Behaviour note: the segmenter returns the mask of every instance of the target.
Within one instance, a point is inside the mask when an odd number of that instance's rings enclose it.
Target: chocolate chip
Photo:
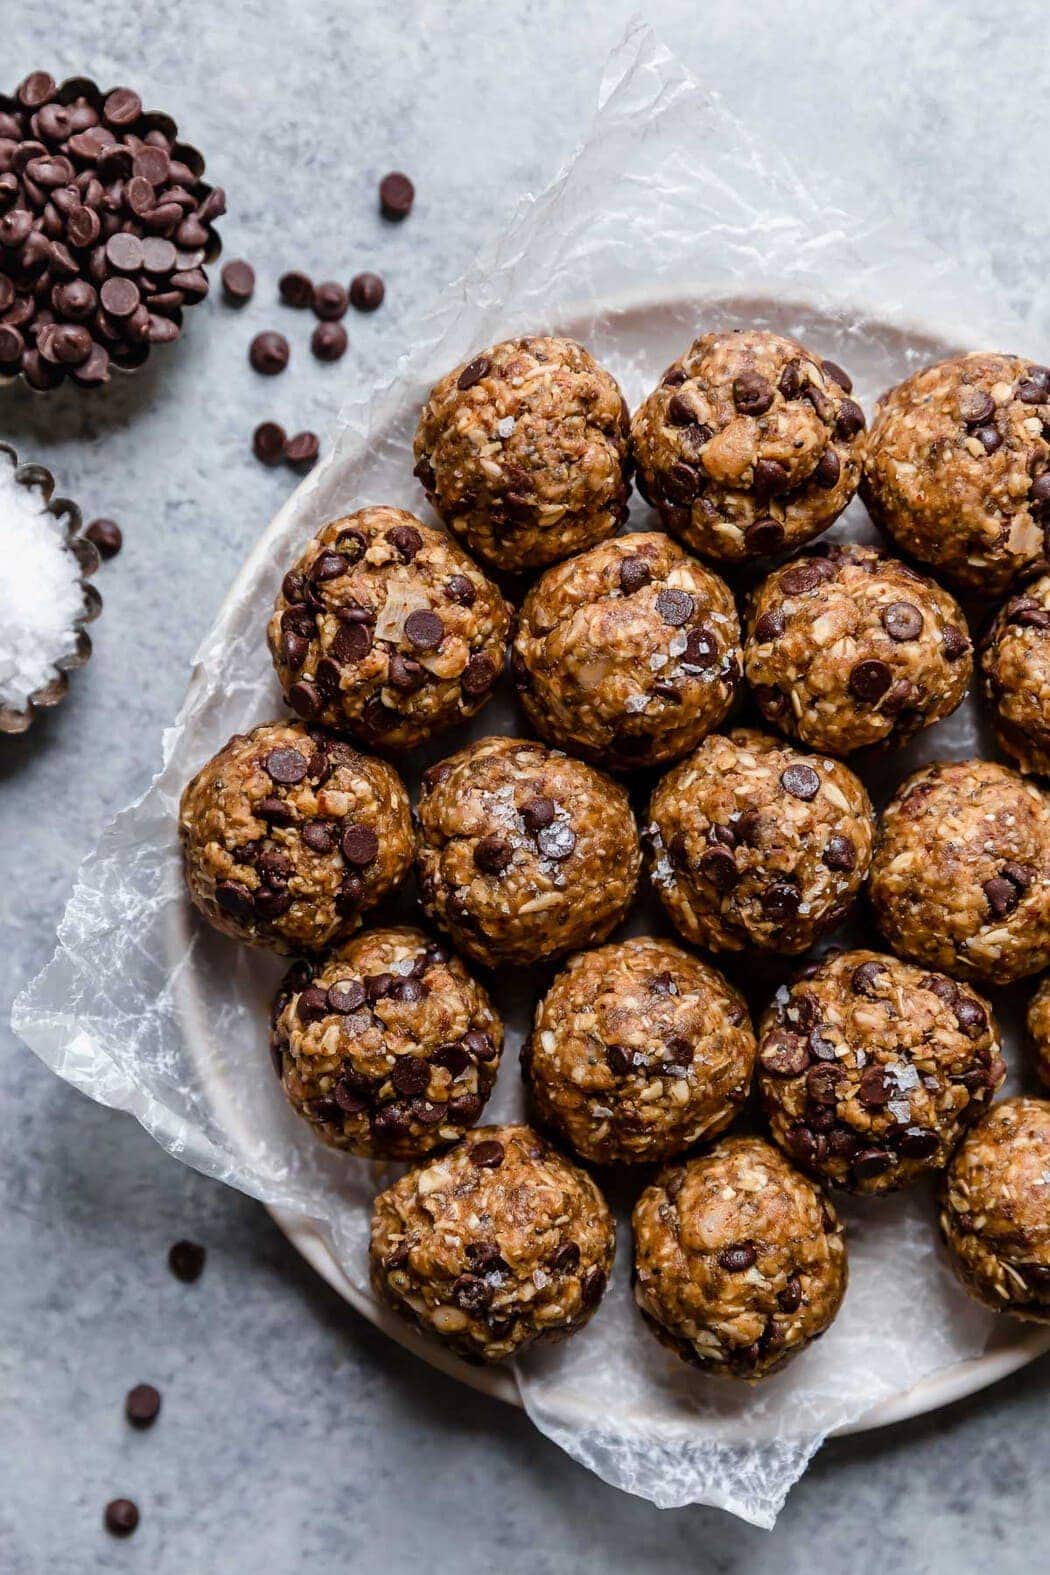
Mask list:
[[[310,466],[316,461],[319,451],[319,441],[317,435],[310,431],[303,431],[288,438],[284,446],[284,457],[286,462],[296,468],[305,468]]]
[[[285,369],[289,361],[290,353],[288,342],[283,335],[275,331],[263,331],[256,335],[251,342],[249,349],[249,360],[252,367],[258,373],[269,376],[277,375]]]
[[[1050,401],[1050,379],[1044,369],[1031,369],[1029,377],[1019,382],[1017,390],[1017,398],[1023,403],[1030,405],[1037,405]]]
[[[420,663],[396,653],[389,660],[388,680],[391,687],[405,694],[416,693],[426,682],[426,671]],[[368,642],[368,633],[365,629],[366,641],[366,650]],[[361,625],[351,627],[361,629]]]
[[[475,1143],[469,1150],[469,1156],[475,1167],[496,1169],[502,1165],[504,1157],[504,1148],[502,1143],[497,1140],[485,1140],[479,1143]]]
[[[969,640],[967,635],[954,625],[947,625],[942,634],[942,648],[947,662],[954,662],[966,654],[969,649]]]
[[[993,914],[997,917],[1004,917],[1016,908],[1020,899],[1020,894],[1016,885],[1008,879],[997,877],[984,881],[982,888]]]
[[[489,875],[499,875],[513,860],[513,849],[505,839],[495,835],[489,835],[480,839],[474,847],[473,860],[478,869]]]
[[[94,544],[103,560],[111,559],[121,550],[123,539],[121,528],[116,522],[108,518],[94,519],[86,528],[83,535]]]
[[[780,783],[786,792],[803,801],[812,800],[820,790],[820,777],[814,769],[806,764],[796,762],[787,767],[780,775]]]
[[[832,1106],[837,1103],[840,1089],[845,1077],[843,1069],[835,1062],[822,1062],[810,1068],[806,1075],[806,1090],[808,1099],[816,1104]]]
[[[790,474],[785,465],[778,461],[767,459],[759,459],[753,466],[752,488],[758,498],[764,499],[788,490],[790,483]]]
[[[883,627],[892,640],[899,643],[915,640],[921,635],[924,625],[923,615],[918,607],[908,601],[899,601],[891,604],[882,611],[881,620]]]
[[[790,1314],[796,1311],[802,1303],[802,1290],[800,1282],[796,1275],[791,1275],[785,1285],[777,1295],[777,1300],[780,1310],[786,1314]]]
[[[297,714],[308,720],[318,715],[321,708],[321,698],[315,685],[308,681],[302,680],[293,685],[288,692],[288,701]]]
[[[277,422],[267,421],[257,426],[253,434],[252,445],[254,456],[266,465],[273,466],[281,462],[284,457],[286,438],[285,430]]]
[[[363,825],[352,825],[344,831],[341,840],[341,849],[344,858],[349,865],[362,869],[372,864],[378,856],[379,846],[377,835],[371,828]]]
[[[757,1255],[754,1245],[750,1242],[743,1242],[723,1248],[718,1254],[718,1261],[720,1265],[726,1272],[735,1274],[745,1272],[755,1265]]]
[[[895,1139],[899,1152],[905,1157],[915,1159],[926,1159],[935,1154],[939,1147],[939,1138],[935,1131],[915,1126],[909,1126]]]
[[[101,286],[100,297],[102,306],[111,318],[120,319],[130,318],[140,304],[140,296],[138,288],[132,280],[121,277],[114,277],[106,280]]]
[[[791,360],[783,369],[778,384],[779,390],[785,399],[790,400],[797,399],[802,392],[804,384],[799,363]]]
[[[348,295],[344,287],[336,281],[324,281],[313,288],[312,306],[316,317],[326,321],[334,321],[344,317],[348,304]]]
[[[446,581],[444,586],[445,592],[449,599],[456,604],[466,607],[472,607],[476,600],[476,589],[471,579],[463,574],[454,574]]]
[[[772,518],[767,517],[755,521],[747,527],[744,533],[744,542],[749,553],[766,556],[777,552],[783,544],[785,535],[784,528],[779,522]]]
[[[822,858],[826,868],[842,872],[852,871],[856,865],[856,849],[851,839],[845,835],[835,834],[828,839]]]
[[[634,594],[649,583],[652,577],[650,567],[644,558],[637,556],[622,558],[619,567],[619,580],[620,588],[625,595]]]
[[[837,385],[847,394],[852,392],[853,385],[851,379],[841,366],[830,360],[824,360],[821,364],[825,376]]]
[[[460,677],[460,683],[463,693],[473,698],[484,694],[491,688],[497,676],[496,666],[492,657],[485,653],[476,653],[471,658]]]
[[[445,632],[443,623],[439,615],[430,610],[418,609],[409,614],[404,625],[404,632],[409,641],[415,648],[425,651],[435,650],[441,645]]]
[[[773,1036],[763,1042],[759,1058],[762,1068],[772,1075],[782,1077],[793,1077],[801,1075],[810,1064],[810,1053],[805,1040],[799,1035],[781,1033]]]
[[[233,881],[224,881],[217,884],[215,890],[215,898],[218,906],[232,917],[243,921],[250,918],[253,910],[253,900],[251,891],[241,883]]]
[[[393,221],[403,220],[411,210],[415,194],[413,183],[406,175],[400,172],[391,172],[384,176],[379,185],[380,208],[384,217]]]
[[[844,399],[840,404],[833,433],[840,441],[852,441],[865,426],[865,417],[861,406],[851,399]]]
[[[374,1003],[390,997],[394,986],[394,977],[389,971],[385,971],[366,977],[363,982],[368,1001]]]
[[[884,1070],[877,1066],[869,1066],[863,1071],[859,1082],[857,1096],[860,1103],[869,1108],[877,1108],[886,1105],[892,1096],[891,1084]]]
[[[791,882],[778,880],[771,883],[762,893],[761,900],[764,911],[773,922],[779,924],[786,924],[797,915],[801,900],[798,888]]]
[[[556,811],[554,801],[544,796],[537,796],[527,801],[521,808],[522,820],[529,831],[535,833],[548,827],[553,823]]]
[[[786,594],[792,596],[805,594],[813,590],[824,581],[832,577],[834,572],[826,560],[809,558],[800,561],[781,573],[779,580],[780,589]]]
[[[774,390],[768,381],[757,372],[747,371],[734,378],[732,389],[733,397],[737,410],[746,415],[757,416],[762,414],[770,408],[774,397]]]
[[[676,459],[662,478],[665,496],[672,502],[682,506],[690,505],[701,495],[706,485],[706,477],[702,469],[681,459]]]
[[[284,785],[294,785],[306,778],[308,766],[307,758],[295,748],[279,748],[269,752],[260,762],[263,768],[274,782]]]
[[[373,312],[382,304],[385,294],[385,285],[381,276],[372,272],[362,272],[351,280],[349,288],[349,301],[356,311]]]
[[[327,1006],[330,1011],[342,1015],[354,1012],[364,1005],[367,997],[363,984],[358,980],[339,980],[327,989]]]
[[[777,607],[762,614],[757,621],[754,628],[754,638],[760,643],[768,643],[780,637],[784,632],[786,621],[783,608]]]
[[[485,1062],[495,1059],[496,1055],[496,1047],[487,1033],[479,1030],[472,1030],[463,1037],[461,1042],[464,1048],[477,1060]]]
[[[330,363],[341,359],[348,346],[348,338],[346,330],[339,321],[321,321],[315,328],[311,337],[311,351],[317,359]]]
[[[417,1057],[406,1054],[396,1057],[391,1073],[391,1079],[398,1092],[406,1097],[424,1094],[429,1084],[430,1073],[428,1063]]]
[[[139,1524],[139,1511],[135,1502],[127,1498],[118,1498],[107,1503],[104,1513],[104,1524],[107,1531],[114,1536],[123,1537],[131,1535]]]
[[[858,1152],[852,1162],[853,1173],[858,1180],[872,1179],[885,1172],[893,1164],[893,1157],[886,1149],[870,1148]]]
[[[537,847],[543,858],[559,862],[569,859],[576,846],[576,835],[570,826],[564,823],[554,823],[539,830],[536,836]]]
[[[423,539],[419,531],[414,527],[405,525],[397,525],[387,532],[387,539],[399,554],[403,561],[412,561],[422,548],[423,544]]]
[[[848,682],[849,690],[855,697],[865,703],[874,704],[878,702],[890,687],[892,680],[892,671],[886,663],[878,659],[866,659],[854,664],[850,672]]]
[[[581,1303],[585,1309],[592,1309],[598,1305],[604,1293],[606,1285],[606,1276],[603,1270],[597,1266],[592,1266],[582,1276],[580,1285],[581,1295]]]
[[[734,856],[728,849],[716,844],[708,848],[700,859],[699,868],[701,874],[711,882],[719,892],[727,892],[735,887],[741,877]]]
[[[368,1107],[368,1100],[364,1094],[354,1089],[345,1078],[341,1078],[335,1085],[332,1092],[333,1102],[343,1114],[352,1116],[362,1114]]]
[[[705,628],[693,628],[688,635],[685,650],[680,658],[685,669],[703,671],[715,665],[718,661],[719,649],[717,640],[711,631]]]
[[[989,393],[977,387],[965,387],[959,396],[959,413],[962,420],[967,426],[982,426],[990,420],[995,412],[995,404]]]
[[[878,995],[877,986],[879,980],[886,970],[883,964],[874,960],[869,960],[854,969],[851,978],[851,987],[854,993],[870,998]]]
[[[578,1268],[581,1256],[580,1249],[577,1243],[566,1239],[556,1248],[550,1259],[550,1266],[557,1272],[571,1274]]]
[[[221,280],[225,299],[230,305],[241,306],[250,300],[254,292],[255,284],[255,274],[250,264],[243,260],[237,259],[228,262],[222,267]],[[149,206],[153,206],[151,192]]]
[[[841,464],[838,454],[832,447],[828,447],[823,452],[813,472],[813,479],[816,485],[826,490],[834,488],[839,480],[841,472]]]
[[[467,391],[481,381],[489,372],[491,368],[491,362],[487,356],[481,355],[469,362],[460,373],[457,380],[457,386],[460,391]]]
[[[127,1393],[125,1400],[125,1414],[128,1421],[137,1428],[146,1429],[157,1419],[161,1405],[161,1397],[159,1391],[152,1385],[143,1383],[135,1386]]]
[[[282,275],[278,282],[278,290],[283,303],[297,309],[304,309],[310,306],[313,300],[313,285],[308,276],[298,271],[290,271]]]
[[[185,1239],[175,1242],[169,1250],[168,1262],[171,1273],[179,1280],[185,1283],[195,1282],[202,1273],[206,1256],[205,1247]]]
[[[341,916],[351,916],[355,915],[360,906],[364,892],[363,884],[359,877],[352,873],[347,873],[343,878],[335,900],[336,907]]]
[[[672,588],[664,588],[658,594],[655,601],[656,611],[667,626],[679,627],[687,623],[693,614],[695,604],[692,596],[684,591]]]

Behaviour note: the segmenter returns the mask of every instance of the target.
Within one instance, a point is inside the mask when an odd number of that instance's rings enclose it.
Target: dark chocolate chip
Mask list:
[[[829,446],[825,449],[813,471],[813,479],[816,485],[827,491],[837,486],[841,472],[841,462],[835,449]]]
[[[858,1087],[857,1097],[861,1104],[869,1108],[877,1108],[886,1105],[892,1097],[892,1085],[883,1068],[876,1066],[869,1066],[862,1072]]]
[[[346,289],[336,281],[324,281],[314,287],[312,305],[315,315],[324,321],[334,321],[344,317],[348,304],[348,297]]]
[[[814,769],[805,763],[795,762],[786,768],[780,775],[780,783],[786,792],[803,801],[812,800],[820,790],[820,777]]]
[[[121,550],[123,539],[121,528],[116,522],[108,518],[99,518],[94,520],[85,528],[84,535],[94,544],[103,560],[110,560]]]
[[[420,1058],[406,1054],[396,1057],[391,1073],[391,1079],[398,1092],[407,1098],[423,1094],[429,1085],[430,1072],[427,1062]]]
[[[892,671],[886,663],[878,659],[866,659],[854,664],[849,674],[848,685],[850,692],[858,699],[865,703],[875,704],[885,695],[892,682]]]
[[[380,208],[384,217],[393,221],[403,220],[411,210],[414,201],[415,191],[412,181],[402,172],[391,172],[384,176],[379,185]]]
[[[757,372],[748,371],[738,375],[733,382],[733,398],[737,409],[743,414],[754,416],[761,415],[770,408],[774,397],[774,391],[770,383]]]
[[[734,856],[728,849],[717,844],[708,848],[700,859],[699,866],[700,871],[715,887],[720,892],[727,892],[735,887],[741,877]]]
[[[538,796],[527,801],[522,807],[521,812],[522,820],[529,831],[535,833],[551,825],[555,819],[556,807],[550,797]]]
[[[357,868],[364,868],[372,864],[378,856],[379,846],[377,835],[371,828],[363,825],[352,825],[344,831],[341,841],[342,854],[348,864]]]
[[[780,606],[761,614],[754,627],[754,638],[760,643],[768,643],[780,637],[784,632],[786,621],[784,611]]]
[[[824,360],[821,364],[825,376],[840,387],[847,394],[851,394],[853,386],[852,380],[841,366],[830,360]]]
[[[841,834],[833,834],[828,840],[822,856],[825,866],[830,869],[842,872],[852,871],[856,866],[856,852],[855,845],[849,837]]]
[[[465,695],[476,697],[485,694],[492,686],[498,675],[494,659],[486,653],[477,653],[471,657],[460,678],[460,685]]]
[[[330,1011],[341,1015],[345,1015],[359,1010],[366,1002],[366,992],[360,980],[340,980],[331,985],[327,991],[327,1005]]]
[[[619,567],[619,585],[625,595],[632,595],[649,583],[652,577],[650,567],[644,558],[636,556],[622,558]]]
[[[790,474],[786,466],[779,461],[767,459],[760,459],[754,464],[753,471],[752,488],[757,498],[765,499],[784,492],[790,487]],[[764,546],[762,550],[767,552],[773,549]]]
[[[145,1429],[152,1425],[159,1413],[161,1405],[161,1397],[159,1391],[152,1385],[143,1383],[135,1386],[127,1393],[125,1400],[125,1414],[128,1421],[137,1428]]]
[[[316,461],[319,451],[319,441],[317,435],[310,431],[302,431],[288,438],[284,448],[284,458],[287,463],[296,468],[307,468]]]
[[[435,650],[441,645],[445,632],[443,623],[439,615],[432,611],[423,609],[418,609],[409,614],[404,625],[404,632],[410,643],[417,649],[425,651]]]
[[[475,1167],[496,1169],[502,1165],[504,1157],[504,1148],[502,1143],[493,1139],[476,1143],[469,1149],[469,1156]]]
[[[747,527],[744,533],[744,543],[750,554],[766,556],[777,552],[783,544],[785,535],[784,526],[775,519],[767,517],[755,521]]]
[[[249,348],[249,360],[252,367],[256,372],[269,376],[276,375],[282,372],[288,364],[290,353],[288,342],[283,335],[275,331],[264,331],[254,336]]]
[[[278,282],[278,288],[281,299],[285,304],[297,309],[304,309],[310,306],[313,300],[313,285],[308,276],[298,271],[290,271],[282,275]]]
[[[908,601],[899,601],[891,604],[882,611],[881,620],[883,627],[892,640],[899,643],[915,640],[921,635],[924,625],[923,615],[918,607]]]
[[[403,561],[412,561],[422,548],[423,544],[423,538],[419,531],[414,527],[406,525],[397,525],[387,532],[387,539],[396,549]]]
[[[951,662],[958,660],[966,654],[969,649],[970,642],[965,632],[953,625],[947,625],[944,629],[942,635],[942,647],[946,661]]]
[[[723,1248],[718,1255],[718,1261],[720,1265],[726,1272],[735,1274],[745,1272],[755,1265],[757,1255],[756,1250],[752,1242],[742,1242]]]
[[[122,1537],[130,1536],[138,1526],[140,1517],[138,1508],[133,1500],[126,1498],[118,1498],[107,1503],[104,1513],[104,1527],[111,1535]]]
[[[449,599],[456,604],[466,607],[470,607],[474,605],[477,593],[473,581],[467,576],[460,574],[454,574],[446,581],[444,586],[445,592]]]
[[[362,272],[351,280],[349,288],[349,300],[354,309],[361,312],[373,312],[382,304],[385,294],[385,285],[381,276],[372,272]]]
[[[855,1177],[860,1180],[872,1179],[884,1173],[893,1164],[893,1155],[884,1149],[870,1148],[857,1153],[852,1162],[852,1167]]]
[[[205,1248],[198,1244],[184,1239],[175,1242],[169,1250],[168,1262],[171,1273],[179,1280],[185,1283],[195,1282],[202,1273],[206,1256]]]
[[[281,462],[284,456],[286,437],[285,429],[275,422],[267,421],[257,426],[253,434],[252,445],[254,456],[266,465],[273,466]]]
[[[489,875],[500,875],[513,860],[513,850],[509,842],[497,835],[489,835],[480,839],[474,847],[473,860],[478,869]]]
[[[273,781],[283,785],[293,785],[302,781],[307,775],[308,763],[306,756],[296,749],[288,747],[271,750],[260,762],[263,768]]]
[[[779,1309],[786,1314],[790,1314],[796,1311],[802,1303],[802,1290],[800,1282],[796,1275],[791,1275],[777,1297]]]
[[[851,987],[854,993],[870,998],[878,995],[877,986],[879,980],[886,970],[883,964],[874,960],[868,960],[854,969],[851,978]]]
[[[801,898],[798,887],[789,881],[775,880],[761,894],[762,909],[775,924],[786,924],[798,914]]]
[[[311,337],[311,351],[317,359],[330,363],[341,359],[348,347],[348,338],[346,330],[340,321],[321,321],[315,328]]]
[[[695,605],[693,597],[687,592],[671,588],[664,588],[658,594],[655,602],[656,610],[664,623],[672,627],[679,627],[687,623],[693,614]]]
[[[995,404],[989,393],[982,389],[973,386],[962,389],[959,399],[959,411],[962,421],[969,426],[984,426],[995,414]]]
[[[224,881],[217,884],[215,890],[215,898],[219,907],[233,918],[244,921],[250,919],[253,909],[253,899],[251,891],[241,883],[233,881]]]
[[[1020,894],[1016,885],[1008,878],[996,877],[983,882],[982,887],[992,913],[997,917],[1004,917],[1016,908],[1020,899]]]
[[[935,1131],[915,1126],[909,1126],[895,1139],[896,1145],[902,1155],[912,1159],[926,1159],[935,1154],[939,1147],[939,1138]]]
[[[598,1305],[604,1293],[606,1285],[606,1276],[603,1270],[595,1265],[588,1269],[581,1278],[580,1286],[581,1294],[581,1302],[584,1308],[590,1310]]]
[[[852,441],[865,426],[865,417],[861,406],[851,399],[844,399],[840,404],[834,430],[835,436],[841,441]]]
[[[255,274],[250,264],[243,260],[237,259],[228,262],[222,267],[221,280],[225,298],[228,303],[237,306],[242,306],[250,300],[254,292],[255,284]],[[147,206],[153,207],[152,199]]]
[[[491,362],[487,356],[481,355],[466,364],[460,373],[457,380],[457,388],[461,391],[467,391],[487,376],[491,368]]]

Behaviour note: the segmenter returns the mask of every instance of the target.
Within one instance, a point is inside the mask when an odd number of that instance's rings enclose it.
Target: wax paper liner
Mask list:
[[[366,1252],[370,1197],[387,1176],[381,1167],[324,1151],[287,1107],[267,1066],[264,1012],[281,963],[204,932],[189,913],[182,891],[175,827],[178,794],[191,772],[233,733],[281,710],[264,643],[265,618],[283,570],[312,531],[333,515],[380,500],[422,509],[409,454],[416,412],[433,378],[482,346],[512,334],[573,324],[637,402],[699,327],[758,319],[821,335],[820,349],[864,373],[857,392],[866,400],[944,344],[1010,346],[1017,326],[974,292],[974,275],[888,223],[880,199],[850,198],[866,217],[851,213],[826,174],[809,182],[750,134],[676,62],[644,26],[635,22],[608,65],[592,130],[575,157],[540,198],[523,200],[505,231],[420,322],[392,383],[340,413],[329,456],[298,489],[248,562],[198,654],[185,706],[163,742],[164,768],[148,792],[111,824],[78,875],[52,962],[15,1003],[14,1027],[55,1071],[98,1101],[131,1112],[171,1154],[273,1205],[316,1220],[358,1292],[367,1296]],[[629,1232],[621,1215],[617,1272],[599,1315],[575,1341],[524,1357],[515,1369],[523,1402],[539,1428],[603,1478],[662,1506],[707,1502],[767,1527],[822,1439],[882,1398],[983,1349],[991,1320],[957,1291],[937,1250],[928,1194],[848,1206],[853,1277],[842,1314],[830,1332],[786,1371],[754,1389],[700,1376],[656,1345],[629,1303]],[[529,979],[495,982],[511,1041],[490,1113],[497,1120],[522,1112],[514,1052],[532,1004]],[[965,755],[979,745],[969,707],[925,738],[921,751]],[[495,702],[472,727],[473,735],[521,727],[508,705]],[[648,344],[635,303],[665,302]],[[852,507],[853,533],[866,529],[862,510]],[[633,524],[647,521],[636,501]]]

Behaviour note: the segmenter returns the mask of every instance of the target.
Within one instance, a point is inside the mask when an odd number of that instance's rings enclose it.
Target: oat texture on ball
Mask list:
[[[418,806],[419,832],[418,874],[423,908],[466,956],[487,965],[535,963],[604,940],[625,916],[634,897],[641,862],[637,830],[626,794],[619,785],[584,763],[533,742],[501,737],[481,740],[426,770]]]
[[[1015,761],[1020,771],[1050,777],[1050,575],[1044,575],[1007,600],[988,629],[981,646],[980,665],[982,693],[1001,749]]]
[[[743,1104],[749,1091],[755,1055],[755,1042],[744,998],[713,968],[668,942],[650,938],[635,938],[572,956],[537,1007],[531,1035],[522,1050],[522,1070],[539,1118],[582,1158],[602,1165],[665,1160],[726,1129]]]
[[[266,634],[285,700],[301,715],[385,749],[407,750],[476,713],[490,697],[504,666],[511,611],[500,592],[446,533],[425,525],[405,510],[373,506],[324,526],[285,576]]]
[[[611,536],[627,518],[629,413],[616,380],[579,344],[567,338],[534,336],[507,341],[480,352],[436,383],[424,407],[414,441],[415,473],[440,517],[488,566],[513,571],[550,564]]]
[[[978,352],[950,359],[916,372],[880,399],[869,438],[861,493],[872,517],[904,553],[932,566],[953,585],[982,597],[1002,596],[1015,580],[1047,568],[1047,528],[1050,523],[1050,369],[1018,356]]]
[[[748,947],[789,954],[801,953],[845,918],[867,873],[875,835],[871,804],[860,780],[839,761],[807,754],[755,730],[737,729],[727,735],[712,734],[691,756],[667,773],[654,790],[646,835],[651,879],[673,922],[688,942],[717,951],[738,951]]]
[[[502,1045],[503,1029],[485,991],[448,949],[413,927],[370,929],[315,961],[296,962],[278,990],[271,1016],[271,1050],[289,1102],[325,1143],[356,1155],[415,1160],[457,1141],[477,1121],[494,1084]]]
[[[760,1026],[759,1062],[761,1094],[774,1138],[796,1162],[823,1179],[854,1192],[874,1194],[900,1189],[945,1166],[964,1131],[984,1112],[1006,1073],[991,1007],[970,988],[887,955],[859,950],[835,953],[806,969],[790,987],[780,988]]]
[[[179,822],[187,887],[195,906],[215,928],[236,939],[284,953],[319,950],[358,927],[361,913],[395,888],[411,867],[415,842],[408,796],[398,774],[387,763],[365,756],[325,732],[294,722],[271,722],[234,737],[194,777],[182,794]]]
[[[514,676],[528,719],[545,739],[593,761],[620,770],[673,761],[696,746],[729,712],[741,675],[739,625],[732,594],[721,580],[661,533],[635,533],[603,544],[548,570],[529,592],[521,610],[513,651]]]
[[[962,1143],[943,1179],[940,1226],[955,1273],[968,1292],[988,1309],[1036,1322],[1050,1323],[1050,1215],[1046,1198],[1050,1174],[1050,1102],[1043,1099],[1009,1098],[993,1106]]]
[[[614,1255],[615,1235],[611,1213],[593,1180],[526,1125],[480,1127],[451,1150],[408,1172],[374,1200],[370,1253],[372,1284],[382,1300],[424,1332],[441,1340],[467,1360],[493,1364],[533,1345],[569,1336],[588,1322],[603,1297]]]
[[[865,418],[846,373],[832,362],[824,361],[796,341],[762,329],[704,334],[674,363],[635,414],[631,428],[638,489],[657,510],[666,528],[687,546],[715,562],[738,563],[798,546],[824,532],[847,507],[859,484],[865,444]]]
[[[841,1306],[848,1275],[844,1231],[821,1188],[792,1167],[778,1150],[757,1137],[725,1138],[702,1157],[666,1168],[640,1197],[633,1214],[637,1304],[656,1336],[679,1356],[711,1373],[754,1381],[782,1367],[829,1327]]]
[[[965,618],[953,598],[933,581],[870,547],[834,544],[804,555],[773,572],[751,597],[746,624],[745,670],[757,703],[767,720],[811,747],[842,756],[866,746],[899,747],[918,732],[953,712],[965,697],[972,672],[972,651]]]
[[[1045,1089],[1050,1091],[1050,974],[1040,981],[1029,1002],[1026,1014],[1026,1029],[1028,1046],[1035,1074]]]
[[[987,761],[939,762],[917,771],[902,784],[882,814],[870,879],[870,894],[875,922],[893,949],[901,955],[953,974],[992,984],[1007,984],[1050,965],[1050,801],[1040,788],[1006,767]]]

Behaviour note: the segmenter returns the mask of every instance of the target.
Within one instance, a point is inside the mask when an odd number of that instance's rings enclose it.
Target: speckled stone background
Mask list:
[[[724,1571],[775,1572],[1033,1570],[1044,1561],[1050,1514],[1045,1488],[1047,1360],[984,1395],[916,1423],[825,1448],[769,1535],[704,1509],[663,1513],[603,1486],[545,1441],[522,1416],[454,1385],[379,1336],[312,1275],[257,1205],[178,1166],[128,1119],[94,1106],[53,1079],[14,1040],[5,1024],[12,994],[46,959],[75,867],[109,816],[148,784],[196,648],[242,558],[291,485],[250,458],[249,432],[264,417],[321,431],[343,395],[367,389],[403,349],[415,308],[455,276],[522,191],[541,188],[571,150],[590,117],[603,60],[636,7],[632,0],[327,0],[86,4],[57,0],[3,12],[5,87],[34,67],[137,86],[149,106],[170,110],[230,195],[224,254],[250,258],[260,278],[254,303],[237,313],[214,300],[192,313],[186,340],[141,377],[88,400],[0,394],[0,437],[51,466],[88,515],[111,514],[126,526],[126,551],[98,576],[105,603],[94,656],[65,705],[22,740],[0,742],[0,1561],[10,1575],[146,1568],[158,1575],[310,1571]],[[902,216],[994,278],[1031,321],[1030,352],[1046,354],[1050,298],[1028,293],[1045,259],[1050,213],[1046,168],[1050,73],[1043,0],[991,7],[982,0],[720,0],[652,0],[648,16],[693,70],[794,157],[857,172]],[[339,365],[323,367],[307,354],[308,321],[274,307],[277,274],[298,264],[320,279],[374,267],[388,279],[388,302],[375,317],[349,317],[351,351]],[[253,332],[280,323],[294,343],[291,370],[277,381],[255,377],[244,358]],[[386,226],[375,213],[375,179],[392,166],[413,174],[419,202],[406,225]],[[133,1434],[121,1416],[125,1389],[144,1379],[162,1388],[165,1407],[152,1432]],[[195,1287],[180,1286],[165,1268],[167,1245],[183,1234],[207,1244],[208,1267]],[[116,1544],[101,1530],[101,1506],[117,1493],[137,1498],[143,1522],[130,1543]]]

